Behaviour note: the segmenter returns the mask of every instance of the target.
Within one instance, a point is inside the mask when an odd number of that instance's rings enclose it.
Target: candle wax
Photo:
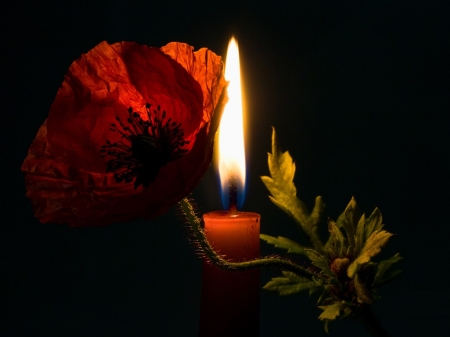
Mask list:
[[[259,336],[259,290],[260,286],[259,269],[235,272],[221,270],[204,259],[203,263],[200,332],[200,337]],[[206,236],[216,251],[230,261],[239,262],[259,258],[260,254],[259,234],[260,222],[260,214],[245,212],[238,212],[234,217],[227,211],[206,213],[204,217]]]

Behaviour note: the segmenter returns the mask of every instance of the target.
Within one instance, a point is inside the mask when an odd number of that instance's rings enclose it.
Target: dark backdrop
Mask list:
[[[258,1],[102,1],[67,0],[50,3],[41,1],[6,1],[1,4],[1,222],[0,230],[1,336],[197,336],[199,312],[201,264],[186,240],[186,232],[174,211],[150,221],[139,221],[100,228],[69,228],[65,225],[41,224],[33,217],[30,201],[25,196],[25,188],[20,166],[39,127],[43,122],[67,69],[76,58],[104,40],[111,42],[127,40],[159,47],[171,41],[185,42],[198,48],[205,46],[224,56],[229,38],[233,33],[239,40],[248,111],[247,148],[249,183],[244,209],[262,214],[262,233],[300,238],[293,223],[269,201],[259,177],[268,173],[266,152],[270,151],[271,125],[277,128],[282,148],[290,151],[297,164],[296,182],[299,195],[310,207],[316,195],[323,195],[327,204],[327,215],[336,218],[353,195],[368,214],[377,206],[381,209],[387,229],[395,233],[384,254],[403,253],[403,277],[381,289],[382,300],[374,307],[385,327],[395,336],[444,336],[450,327],[448,264],[448,237],[450,233],[447,216],[449,173],[449,29],[446,1],[297,1],[265,3]],[[325,336],[314,301],[305,294],[283,298],[261,291],[261,336]],[[194,194],[202,212],[221,209],[215,175],[212,168]],[[356,323],[343,321],[331,324],[331,336],[364,336],[365,332]],[[279,272],[274,270],[262,271],[262,285]],[[274,252],[262,243],[262,253]]]

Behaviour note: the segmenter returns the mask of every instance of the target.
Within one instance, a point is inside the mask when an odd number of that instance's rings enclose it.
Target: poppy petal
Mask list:
[[[36,217],[42,222],[68,223],[72,226],[97,226],[139,218],[149,219],[166,212],[171,206],[191,192],[203,176],[210,164],[216,124],[211,122],[226,83],[223,77],[223,66],[221,58],[205,48],[193,53],[193,47],[180,43],[172,43],[160,49],[127,42],[110,44],[102,42],[71,65],[51,107],[47,120],[41,127],[22,166],[25,176],[27,195],[32,201]],[[130,118],[127,110],[131,107],[141,121],[148,124],[151,118],[145,109],[146,103],[161,106],[164,118],[174,124],[179,123],[185,143],[182,156],[166,163],[159,168],[156,178],[147,188],[130,183],[118,182],[113,172],[106,172],[108,160],[99,154],[105,142],[120,142],[123,138],[120,133],[111,131],[113,123],[126,123]]]

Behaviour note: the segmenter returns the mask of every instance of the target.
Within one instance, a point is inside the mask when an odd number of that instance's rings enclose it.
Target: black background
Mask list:
[[[1,189],[0,264],[1,336],[197,336],[199,315],[201,264],[189,245],[186,232],[174,211],[150,221],[139,221],[100,228],[69,228],[65,225],[41,224],[33,217],[30,201],[25,197],[25,188],[20,166],[39,127],[43,123],[67,69],[76,58],[104,40],[111,43],[124,40],[159,46],[175,41],[185,42],[197,48],[207,47],[224,56],[229,39],[233,33],[239,41],[248,115],[247,139],[248,189],[244,210],[262,214],[262,233],[302,240],[291,220],[271,204],[259,176],[268,174],[266,153],[270,150],[271,125],[277,128],[282,150],[289,150],[297,165],[296,183],[299,197],[311,206],[316,195],[322,195],[327,203],[327,215],[337,218],[353,195],[367,214],[376,206],[381,209],[387,229],[395,234],[382,254],[386,257],[400,251],[404,259],[399,266],[405,271],[399,279],[381,289],[382,300],[374,306],[376,313],[393,336],[444,336],[450,327],[448,264],[449,223],[447,218],[449,179],[449,32],[448,7],[446,1],[302,1],[263,3],[259,1],[97,1],[68,1],[5,1],[1,5]],[[261,291],[261,336],[325,336],[314,300],[305,294],[280,298],[275,294]],[[222,209],[212,168],[194,193],[202,212]],[[357,323],[343,321],[330,324],[331,336],[365,336],[365,331]],[[275,270],[262,271],[262,285],[279,273]],[[262,253],[275,252],[262,242]]]

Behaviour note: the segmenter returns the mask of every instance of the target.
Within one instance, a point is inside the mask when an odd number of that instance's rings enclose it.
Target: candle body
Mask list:
[[[199,336],[203,337],[248,336],[246,337],[259,336],[259,289],[260,285],[259,274],[259,269],[235,272],[221,270],[204,259],[203,263],[200,329]],[[260,254],[259,241],[260,218],[259,214],[246,212],[239,212],[234,216],[230,216],[229,212],[212,212],[204,215],[205,228],[206,236],[216,251],[230,261],[238,262],[256,259]]]

